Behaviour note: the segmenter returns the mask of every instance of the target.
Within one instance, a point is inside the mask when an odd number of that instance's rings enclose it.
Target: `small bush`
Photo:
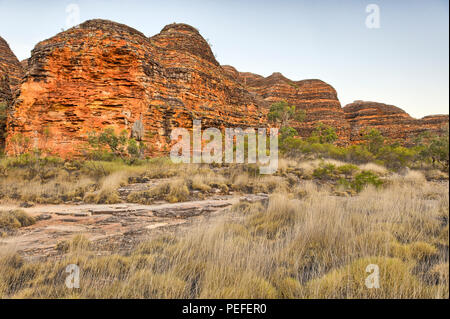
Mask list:
[[[320,167],[316,168],[313,172],[313,176],[318,179],[324,180],[329,179],[335,179],[336,177],[336,169],[335,165],[327,163],[328,164],[321,164]]]
[[[361,173],[357,174],[351,184],[352,189],[353,189],[358,192],[362,191],[367,185],[372,185],[378,188],[379,187],[384,184],[383,183],[383,182],[377,175],[370,171],[362,171]]]
[[[336,168],[338,174],[342,174],[348,177],[352,176],[359,168],[355,165],[351,164],[346,164]]]

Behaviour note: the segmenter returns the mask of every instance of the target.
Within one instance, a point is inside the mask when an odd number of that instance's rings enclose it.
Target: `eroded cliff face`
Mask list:
[[[347,105],[343,108],[346,118],[350,124],[351,130],[350,137],[351,143],[359,143],[363,141],[364,131],[370,128],[375,128],[381,132],[383,136],[390,139],[399,141],[403,143],[410,144],[414,138],[426,131],[434,134],[438,134],[442,133],[442,129],[449,123],[449,115],[437,115],[427,116],[421,119],[417,119],[413,118],[402,109],[395,106],[381,103],[366,101],[356,101]]]
[[[5,113],[8,105],[9,106],[10,106],[12,102],[12,96],[10,82],[8,73],[4,68],[0,67],[0,102],[5,110]],[[2,124],[6,124],[6,121],[5,123]],[[6,113],[5,114],[6,117]]]
[[[194,28],[183,24],[167,25],[159,34],[151,38],[125,25],[103,20],[90,20],[76,27],[61,33],[36,45],[28,62],[28,69],[18,97],[15,102],[13,114],[8,117],[7,153],[13,154],[15,150],[11,137],[19,133],[30,138],[30,148],[50,149],[52,153],[65,157],[82,154],[89,132],[101,130],[107,127],[114,127],[118,133],[125,129],[132,136],[145,141],[149,147],[149,156],[169,151],[170,133],[174,127],[191,127],[193,119],[201,119],[204,126],[256,126],[264,121],[263,113],[253,97],[238,83],[227,76],[214,57],[206,42]]]
[[[10,110],[12,103],[12,96],[10,87],[9,78],[7,73],[4,69],[0,67],[0,149],[4,149],[6,130],[6,125],[7,115]]]
[[[319,122],[335,127],[339,137],[339,145],[361,142],[361,129],[370,126],[376,127],[389,138],[407,140],[425,130],[437,132],[448,123],[448,115],[426,117],[417,121],[397,107],[371,102],[355,102],[342,109],[335,88],[320,80],[292,81],[277,72],[265,78],[251,72],[240,72],[231,66],[220,66],[206,41],[195,28],[185,24],[172,24],[163,28],[160,33],[149,38],[140,32],[125,25],[105,20],[91,20],[37,44],[29,59],[19,62],[4,41],[0,41],[0,98],[8,104],[6,151],[11,154],[37,148],[64,157],[82,155],[90,132],[103,130],[112,126],[117,133],[126,129],[130,136],[145,142],[148,147],[147,155],[167,154],[170,148],[170,132],[177,127],[191,128],[193,119],[201,119],[203,127],[267,127],[267,113],[272,103],[283,100],[306,111],[306,121],[291,123],[301,137],[308,137]],[[13,141],[14,136],[26,136],[30,142],[21,150]]]
[[[249,85],[254,81],[262,79],[264,79],[264,77],[260,75],[249,72],[240,72],[235,68],[232,66],[227,65],[223,65],[222,67],[228,75],[232,77],[235,80],[241,83],[245,86]]]
[[[8,76],[10,88],[13,92],[17,89],[21,82],[23,76],[23,72],[22,65],[14,54],[11,50],[7,42],[0,36],[0,69],[3,75],[5,71]]]
[[[203,127],[240,127],[256,126],[265,122],[265,110],[258,102],[258,98],[251,94],[239,83],[229,78],[226,73],[216,60],[208,44],[194,27],[183,24],[172,24],[163,28],[160,33],[150,38],[150,42],[154,45],[158,63],[163,66],[168,84],[161,89],[168,91],[158,105],[167,104],[164,116],[165,122],[178,121],[179,127],[190,127],[193,119],[201,119]]]
[[[14,97],[22,79],[23,73],[22,66],[10,48],[7,42],[0,36],[0,149],[4,147],[7,115],[11,110]]]
[[[350,139],[350,128],[349,124],[346,120],[335,90],[332,86],[320,80],[315,79],[298,81],[293,81],[285,77],[280,73],[275,73],[265,78],[255,74],[245,72],[238,72],[235,68],[228,66],[223,66],[231,77],[239,81],[250,91],[255,93],[263,98],[267,105],[282,100],[286,100],[290,105],[294,105],[299,109],[306,111],[306,119],[302,122],[292,121],[291,126],[295,128],[301,137],[309,137],[316,126],[320,122],[335,128],[339,138],[338,143],[342,145],[348,144]]]

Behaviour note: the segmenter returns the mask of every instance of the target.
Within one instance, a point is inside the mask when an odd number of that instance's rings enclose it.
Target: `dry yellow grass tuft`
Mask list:
[[[60,256],[39,262],[30,262],[15,254],[3,254],[0,259],[0,298],[43,298],[271,298],[448,298],[449,200],[447,183],[428,182],[421,172],[411,170],[402,175],[394,174],[375,164],[355,166],[332,160],[301,161],[281,160],[278,175],[261,177],[253,167],[238,165],[212,167],[205,165],[175,165],[164,159],[157,159],[138,166],[126,166],[119,163],[88,162],[76,169],[69,167],[40,172],[38,177],[27,179],[27,169],[15,168],[0,181],[0,191],[3,201],[31,201],[39,203],[58,203],[71,200],[95,203],[114,203],[122,201],[117,192],[119,187],[136,181],[165,178],[147,190],[129,193],[128,201],[149,204],[157,200],[172,202],[186,201],[217,193],[269,193],[269,201],[253,203],[243,202],[236,204],[222,217],[208,220],[175,235],[162,235],[147,241],[125,255],[113,254],[100,257],[94,245],[81,235],[57,245]],[[350,179],[363,170],[373,172],[387,181],[381,188],[363,186],[360,193],[350,196],[336,196],[334,191],[339,187],[337,179]],[[14,228],[29,225],[33,221],[19,212],[0,212],[0,228]],[[81,269],[81,289],[71,290],[65,287],[65,266],[76,263]],[[364,281],[369,274],[366,269],[371,263],[378,266],[380,273],[380,289],[368,289]],[[314,170],[329,164],[333,169],[333,181],[312,179]]]
[[[303,183],[292,189],[281,187],[279,177],[271,177],[265,181],[274,184],[274,191],[267,204],[242,202],[233,206],[227,214],[207,224],[202,223],[176,235],[163,235],[143,243],[127,255],[98,256],[93,246],[82,235],[59,245],[64,254],[57,259],[40,262],[28,262],[16,255],[3,256],[0,260],[0,297],[112,298],[448,298],[448,185],[423,182],[423,187],[399,180],[381,189],[367,188],[355,197],[338,197],[318,187],[311,181]],[[188,195],[187,179],[181,177],[161,187],[163,195],[168,199],[172,196],[178,200]],[[69,264],[78,264],[81,272],[80,288],[75,291],[64,287],[65,267]],[[379,269],[379,288],[367,289],[366,280],[370,273],[365,270],[371,264]],[[196,170],[190,181],[200,187],[209,183],[202,176],[205,172]],[[243,177],[256,184],[264,178],[247,176]],[[307,193],[300,200],[297,194],[301,190]]]
[[[0,211],[0,236],[6,236],[8,232],[10,232],[18,228],[29,226],[35,223],[35,219],[31,216],[21,210],[12,210],[8,211]]]

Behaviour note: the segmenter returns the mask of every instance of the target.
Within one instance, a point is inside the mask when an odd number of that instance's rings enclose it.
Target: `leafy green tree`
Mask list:
[[[413,139],[412,144],[413,146],[418,147],[423,145],[424,144],[429,143],[430,140],[434,137],[431,133],[430,131],[426,131],[422,132],[417,136]]]
[[[285,143],[288,140],[293,140],[298,133],[294,128],[289,125],[291,120],[295,120],[300,122],[305,119],[305,112],[302,110],[297,110],[295,106],[291,106],[285,101],[278,101],[280,102],[273,103],[268,114],[268,118],[270,122],[279,124],[280,128],[280,147],[286,150]]]
[[[282,127],[280,130],[280,138],[282,142],[286,140],[287,138],[291,138],[295,137],[296,134],[297,136],[297,132],[294,128],[290,127]]]
[[[114,156],[119,157],[123,159],[130,158],[134,160],[142,157],[145,146],[144,142],[138,142],[132,138],[128,138],[128,132],[125,130],[121,131],[119,135],[116,134],[113,128],[107,128],[102,132],[98,133],[91,133],[88,137],[88,142],[90,146],[94,149],[94,157],[108,158],[108,156],[103,156],[102,151],[109,149],[110,154]]]
[[[402,146],[394,146],[386,145],[379,149],[378,154],[376,158],[383,161],[385,166],[392,169],[397,170],[404,167],[410,166],[416,154],[415,150],[411,148],[407,148]]]
[[[433,166],[435,166],[438,162],[444,169],[448,170],[449,166],[449,136],[448,125],[445,132],[442,136],[438,136],[432,139],[428,147],[428,153],[432,160]]]
[[[369,151],[370,152],[375,155],[377,154],[383,145],[385,141],[385,139],[382,135],[377,129],[373,128],[370,129],[365,131],[363,138],[364,139]]]
[[[330,144],[334,143],[338,138],[337,134],[334,128],[330,126],[326,125],[321,122],[319,122],[312,134],[312,138],[313,142],[314,140],[321,144],[329,143]]]
[[[145,144],[141,141],[139,141],[139,142],[132,138],[128,140],[127,150],[129,155],[133,158],[131,159],[136,159],[142,157],[143,153],[145,149]]]
[[[370,152],[368,151],[367,147],[366,147],[362,145],[351,145],[351,146],[347,148],[345,154],[346,152],[344,159],[351,162],[356,163],[365,163],[373,161],[375,159],[374,155]]]
[[[268,118],[270,122],[280,124],[281,128],[289,126],[289,121],[294,120],[301,122],[305,119],[305,112],[302,110],[297,110],[294,105],[290,106],[287,102],[283,100],[272,104],[270,110],[268,114]]]

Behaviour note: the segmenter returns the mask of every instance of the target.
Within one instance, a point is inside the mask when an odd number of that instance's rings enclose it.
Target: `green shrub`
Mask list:
[[[336,169],[339,174],[342,174],[348,177],[352,175],[359,169],[356,165],[350,164],[347,164],[340,166]]]
[[[91,159],[98,160],[112,161],[116,158],[120,158],[132,164],[138,159],[142,157],[145,149],[145,144],[141,141],[137,141],[133,138],[130,138],[127,131],[123,130],[117,135],[113,127],[104,129],[104,131],[96,132],[92,132],[88,134],[88,155]]]
[[[362,191],[367,185],[372,185],[378,188],[379,187],[383,184],[383,182],[377,175],[370,171],[364,170],[363,171],[355,176],[354,180],[350,184],[353,189],[358,192]]]
[[[319,123],[312,133],[310,141],[313,142],[317,142],[317,140],[320,144],[324,144],[326,143],[331,144],[335,142],[338,138],[338,137],[334,128],[332,127],[319,122]]]
[[[373,154],[377,154],[381,147],[383,146],[385,139],[377,129],[373,128],[372,129],[366,130],[365,131],[364,137],[363,137],[366,142],[367,147],[369,152]]]
[[[318,179],[324,180],[325,179],[332,179],[336,178],[336,169],[335,165],[327,163],[328,164],[322,164],[317,168],[313,171],[313,176]]]
[[[377,158],[380,160],[382,160],[387,167],[394,170],[397,170],[403,167],[409,166],[417,155],[416,151],[413,149],[400,146],[383,146],[379,151]]]
[[[353,145],[348,148],[346,155],[346,160],[355,163],[366,163],[374,161],[375,157],[364,145]]]

